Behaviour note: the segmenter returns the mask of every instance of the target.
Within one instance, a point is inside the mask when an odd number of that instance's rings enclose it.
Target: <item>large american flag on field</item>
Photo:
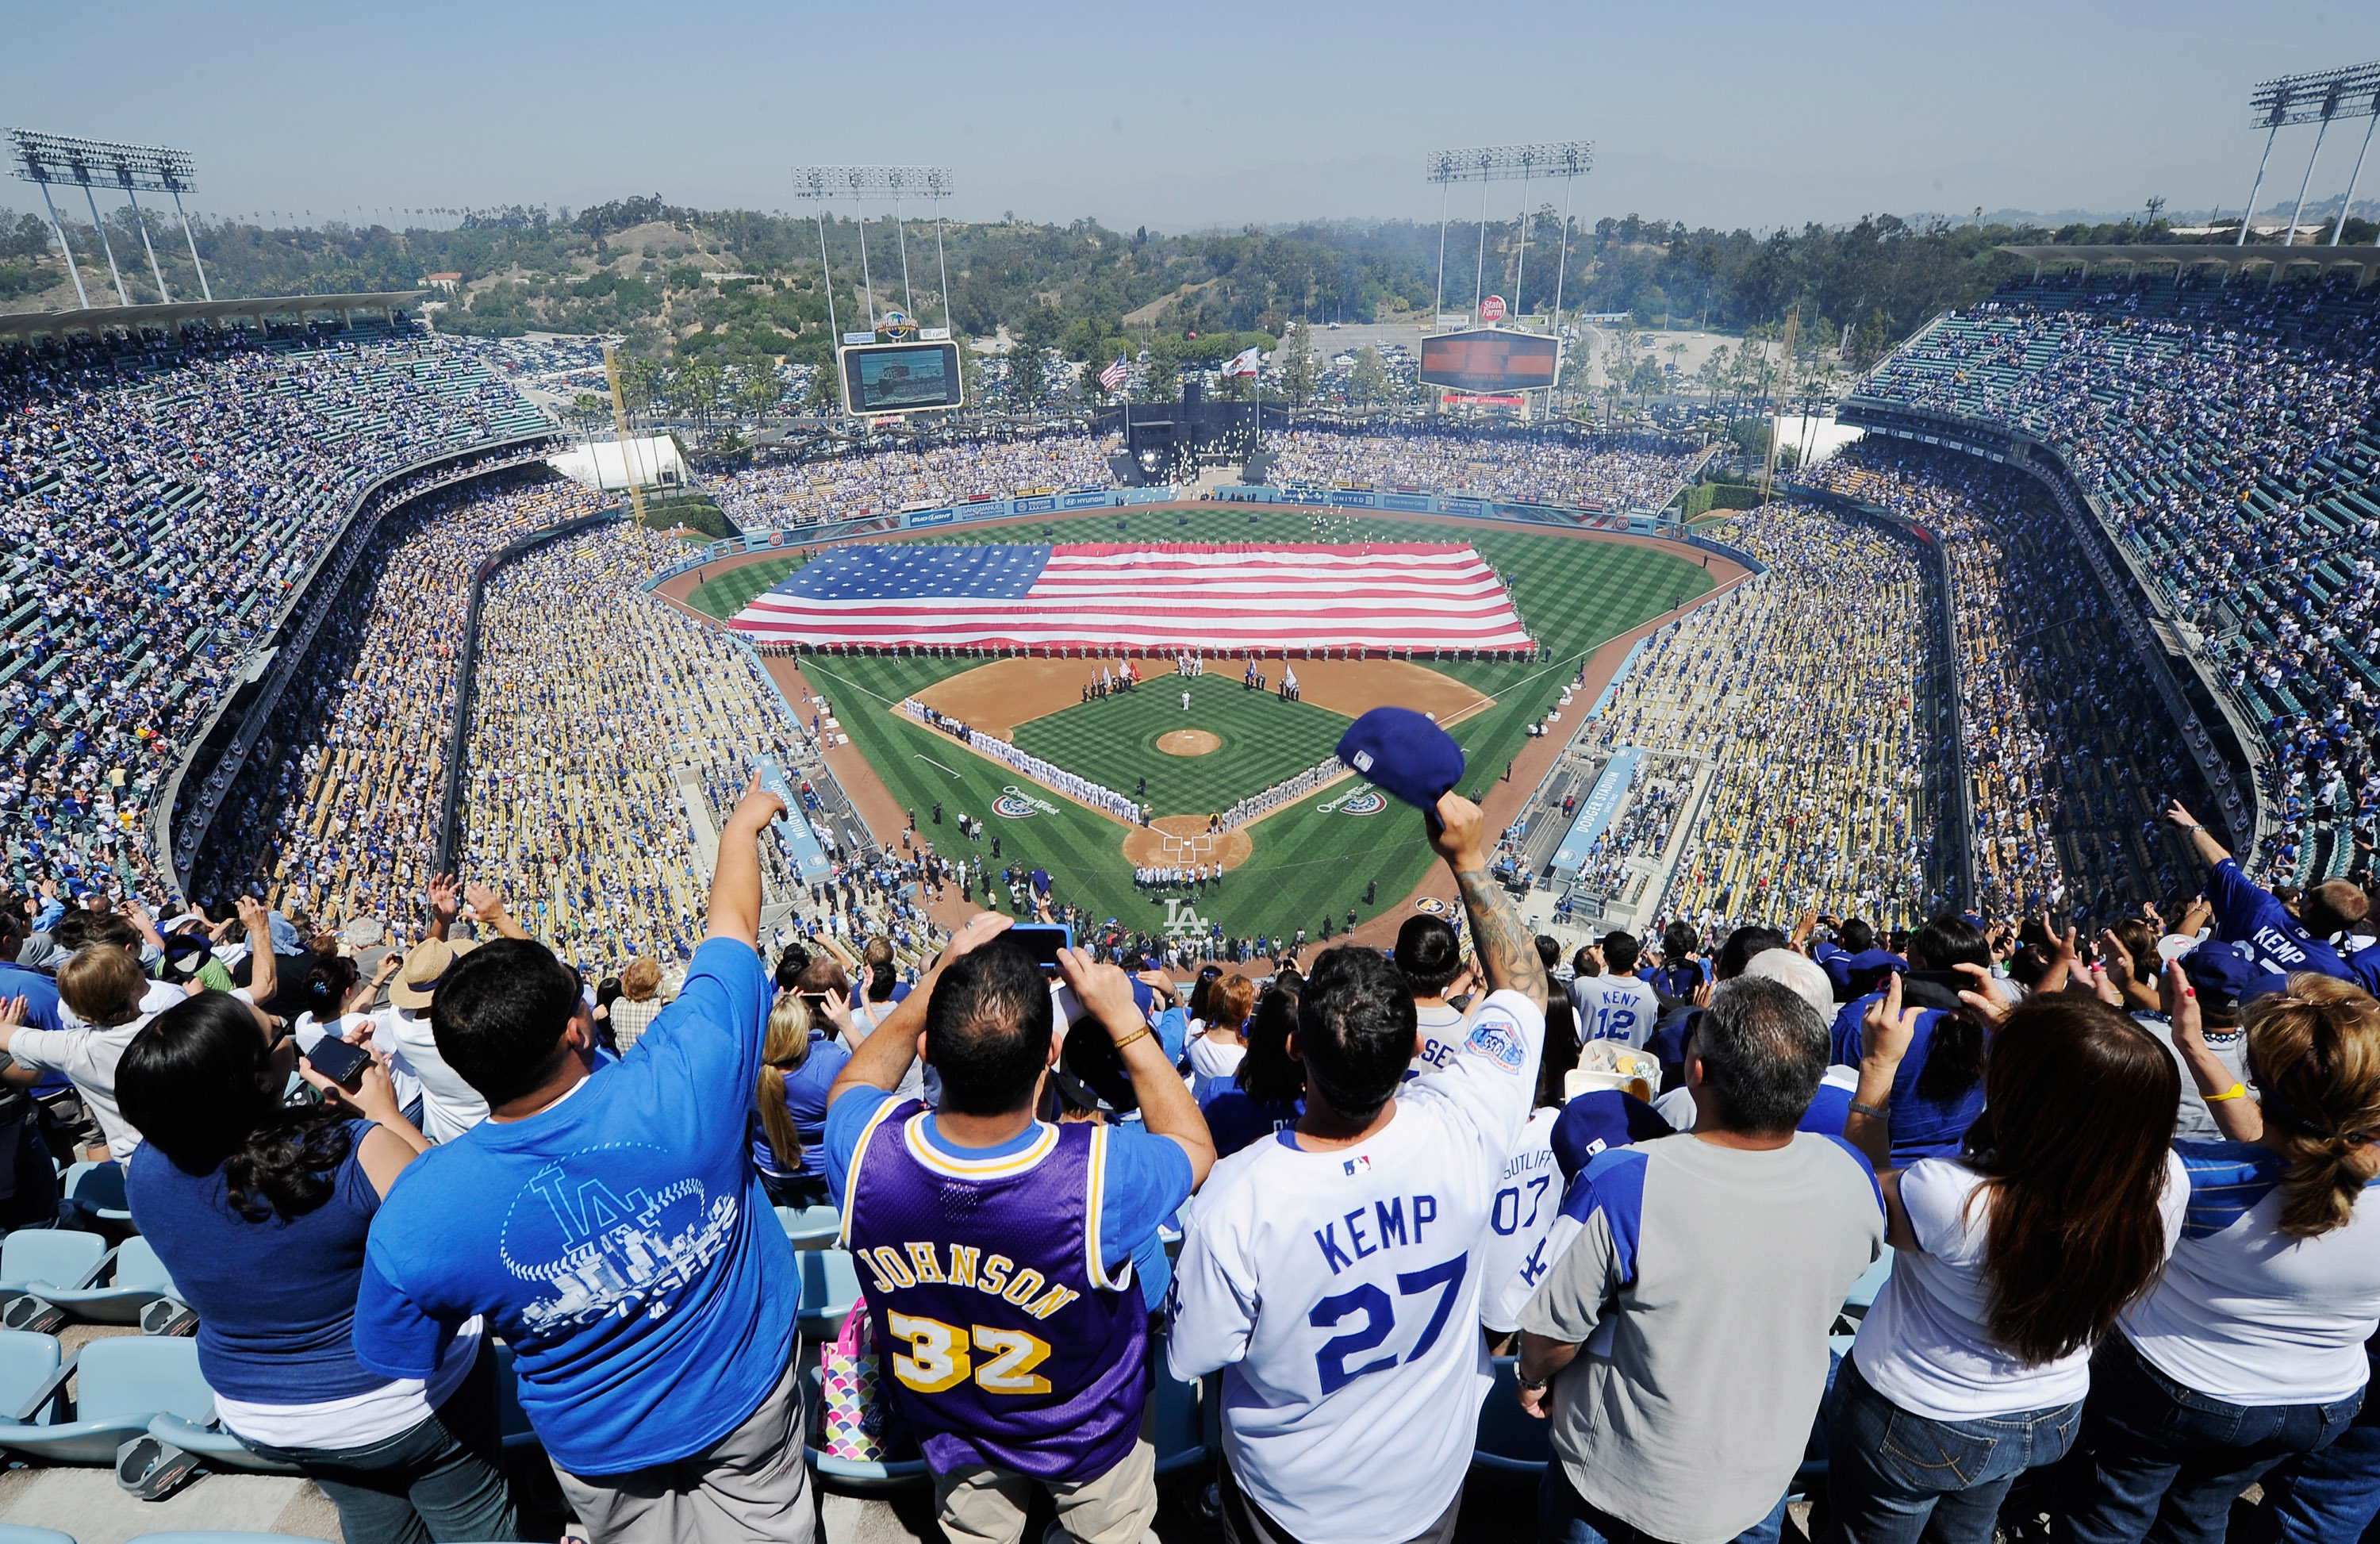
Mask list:
[[[931,646],[1220,651],[1342,649],[1520,650],[1535,647],[1502,583],[1466,543],[1208,546],[1082,543],[1052,545],[863,545],[832,549],[737,613],[731,624],[759,643],[817,646]]]

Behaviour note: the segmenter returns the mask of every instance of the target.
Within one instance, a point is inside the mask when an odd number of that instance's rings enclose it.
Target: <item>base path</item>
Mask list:
[[[1208,834],[1205,816],[1184,815],[1157,817],[1148,827],[1133,828],[1126,833],[1122,849],[1127,862],[1137,868],[1219,863],[1228,870],[1246,861],[1253,852],[1253,841],[1245,828]]]

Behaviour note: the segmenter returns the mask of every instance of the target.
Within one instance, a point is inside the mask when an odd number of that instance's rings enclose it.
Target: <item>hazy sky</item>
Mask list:
[[[2380,58],[2380,6],[2368,0],[2203,0],[1757,5],[1729,0],[1454,6],[1265,3],[843,6],[418,0],[403,6],[118,3],[99,11],[24,6],[0,26],[0,43],[14,58],[0,124],[188,147],[198,158],[200,208],[218,213],[372,211],[508,202],[579,206],[634,192],[704,206],[791,208],[787,167],[800,162],[942,163],[954,170],[953,214],[1188,227],[1318,216],[1438,216],[1421,161],[1434,148],[1577,138],[1597,142],[1597,169],[1577,187],[1577,212],[1759,226],[1880,212],[2131,210],[2155,193],[2178,211],[2240,206],[2264,139],[2249,124],[2249,88],[2267,76]],[[2260,205],[2293,197],[2314,131],[2284,131]],[[2361,138],[2359,122],[2325,144],[2313,196],[2343,190]],[[6,183],[0,204],[39,208],[31,188]],[[1519,188],[1497,188],[1490,211],[1519,207]],[[2358,200],[2380,197],[2377,154]]]

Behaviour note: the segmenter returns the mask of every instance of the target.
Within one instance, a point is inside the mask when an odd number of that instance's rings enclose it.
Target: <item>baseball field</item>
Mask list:
[[[944,855],[1050,872],[1061,897],[1143,930],[1191,927],[1184,908],[1235,935],[1315,933],[1400,906],[1431,863],[1417,815],[1349,777],[1245,827],[1245,840],[1219,846],[1197,842],[1207,816],[1322,760],[1354,715],[1381,701],[1435,711],[1468,758],[1463,788],[1475,796],[1495,783],[1595,648],[1712,588],[1703,567],[1657,548],[1512,529],[1222,505],[1192,509],[1112,510],[976,530],[942,529],[917,540],[934,542],[1467,541],[1512,583],[1520,614],[1553,657],[1527,663],[1257,660],[1269,689],[1244,687],[1245,659],[1209,660],[1204,675],[1179,677],[1168,659],[1135,662],[1145,679],[1136,689],[1085,702],[1081,693],[1098,661],[806,656],[798,663],[893,797]],[[1033,782],[895,710],[913,696],[1068,771],[1145,802],[1178,837],[1128,827]],[[791,572],[801,560],[792,553],[722,571],[692,590],[691,604],[722,619]],[[1219,857],[1231,865],[1220,881],[1196,893],[1135,887],[1133,865]],[[1302,701],[1283,701],[1275,690],[1288,668],[1298,672]],[[960,813],[984,821],[980,843],[960,836]],[[1550,732],[1566,736],[1588,704],[1578,700]]]

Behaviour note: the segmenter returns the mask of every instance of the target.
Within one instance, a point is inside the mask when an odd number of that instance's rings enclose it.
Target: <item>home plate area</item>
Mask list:
[[[992,661],[917,692],[917,700],[1042,760],[1137,800],[1154,812],[1148,826],[1123,830],[1123,853],[1135,868],[1220,863],[1226,870],[1246,860],[1254,849],[1248,826],[1213,830],[1219,814],[1325,761],[1352,719],[1375,707],[1392,704],[1433,714],[1446,724],[1491,707],[1493,700],[1463,683],[1408,660],[1292,659],[1208,658],[1197,674],[1181,675],[1172,658],[1130,660],[1134,686],[1123,687],[1124,659],[1023,657]],[[1294,675],[1294,698],[1282,688]]]

